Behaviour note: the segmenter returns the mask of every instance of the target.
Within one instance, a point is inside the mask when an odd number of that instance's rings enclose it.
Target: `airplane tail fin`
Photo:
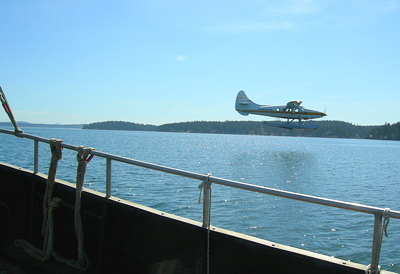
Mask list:
[[[241,90],[237,95],[236,99],[235,108],[240,114],[245,116],[249,115],[250,112],[248,111],[257,109],[260,106],[256,104],[249,99],[243,90]]]

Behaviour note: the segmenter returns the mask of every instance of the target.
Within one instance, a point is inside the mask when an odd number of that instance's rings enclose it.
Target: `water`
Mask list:
[[[65,129],[25,128],[26,133],[49,138],[56,137],[68,144],[90,146],[100,151],[144,161],[190,171],[263,186],[333,199],[398,210],[397,197],[399,192],[400,142],[391,141],[257,136],[144,132],[108,131]],[[373,216],[365,214],[331,208],[220,186],[213,184],[211,225],[272,241],[368,265],[370,261],[373,229]],[[197,203],[199,181],[113,162],[112,171],[112,195],[181,216],[201,221],[203,207]],[[33,169],[33,141],[0,134],[0,161]],[[400,272],[400,221],[393,218],[388,227],[389,238],[384,238],[380,262],[384,270]],[[105,193],[105,159],[95,157],[88,165],[84,186]],[[57,177],[75,183],[76,161],[76,152],[64,150]],[[40,144],[40,172],[47,173],[50,156],[48,145]]]

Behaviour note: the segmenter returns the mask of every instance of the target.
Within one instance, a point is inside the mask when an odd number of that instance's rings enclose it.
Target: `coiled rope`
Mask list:
[[[43,250],[37,248],[25,240],[19,239],[14,242],[15,247],[24,248],[24,251],[41,261],[47,261],[53,253],[53,237],[54,233],[53,218],[53,212],[55,208],[59,207],[59,202],[62,201],[60,198],[54,197],[53,199],[53,191],[55,180],[58,162],[62,157],[62,150],[61,146],[62,140],[50,139],[50,147],[52,154],[48,175],[46,186],[45,194],[43,204],[43,212],[42,235],[44,237]]]
[[[80,209],[81,209],[81,196],[86,168],[87,163],[92,159],[93,155],[89,156],[90,152],[94,150],[93,148],[84,148],[83,146],[79,146],[78,149],[77,159],[78,165],[77,169],[76,184],[75,210],[74,212],[75,222],[75,230],[77,239],[78,247],[78,260],[71,260],[63,258],[53,251],[53,257],[57,260],[77,269],[84,270],[88,269],[90,262],[89,258],[84,250],[84,237],[82,221]]]
[[[59,202],[63,200],[57,197],[52,198],[58,162],[62,157],[61,140],[50,139],[50,145],[52,156],[47,181],[43,205],[43,214],[42,235],[44,238],[43,251],[35,247],[25,240],[16,240],[13,244],[17,247],[23,248],[30,255],[42,261],[47,261],[51,255],[58,261],[66,264],[72,267],[82,270],[86,270],[90,266],[90,261],[84,249],[84,240],[82,220],[80,211],[81,207],[81,196],[86,169],[86,165],[94,155],[89,156],[90,152],[94,150],[93,148],[85,148],[82,146],[78,147],[77,159],[78,163],[76,183],[75,219],[75,228],[78,245],[78,261],[74,260],[66,259],[57,254],[53,249],[54,228],[53,221],[53,212],[55,208],[59,207]]]

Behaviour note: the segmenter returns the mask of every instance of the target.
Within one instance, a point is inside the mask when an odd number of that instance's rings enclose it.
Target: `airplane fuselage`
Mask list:
[[[303,120],[319,118],[327,115],[321,112],[309,109],[304,109],[303,107],[299,107],[298,109],[293,112],[291,110],[284,108],[287,106],[260,106],[255,109],[247,109],[239,107],[239,109],[235,109],[243,115],[251,114],[268,116],[271,117],[290,119],[301,119]]]
[[[291,101],[284,105],[260,105],[253,102],[248,98],[244,91],[240,91],[237,96],[236,101],[235,108],[240,114],[245,115],[253,114],[279,118],[305,120],[319,118],[326,116],[326,114],[322,112],[304,108],[299,105],[303,102],[299,101]]]

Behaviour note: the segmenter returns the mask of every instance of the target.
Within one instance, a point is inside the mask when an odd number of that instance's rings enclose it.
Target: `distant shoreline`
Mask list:
[[[82,128],[84,124],[41,124],[43,123],[39,124],[26,122],[17,122],[20,128],[29,127],[33,127],[52,128],[75,128],[82,129]],[[3,126],[13,127],[12,123],[10,122],[0,122],[0,127]]]
[[[334,138],[365,139],[392,140],[400,140],[400,122],[394,124],[376,125],[366,126],[356,125],[342,121],[332,121],[327,120],[323,121],[307,121],[303,122],[318,126],[318,129],[310,131],[298,131],[272,127],[268,126],[265,122],[257,121],[198,121],[174,123],[165,124],[157,126],[153,125],[121,121],[109,121],[86,124],[38,124],[26,122],[17,122],[22,130],[29,127],[42,128],[57,128],[107,130],[142,131],[167,132],[202,133],[227,134],[275,136],[311,137]],[[14,127],[10,122],[0,122],[0,126]]]

